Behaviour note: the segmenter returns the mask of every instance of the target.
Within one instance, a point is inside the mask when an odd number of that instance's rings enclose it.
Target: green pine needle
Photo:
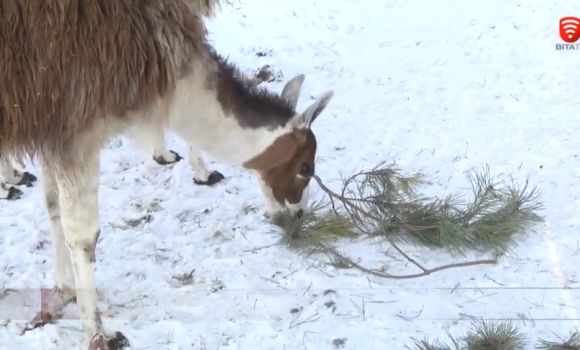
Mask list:
[[[357,236],[356,228],[346,214],[339,215],[329,210],[329,205],[320,201],[308,206],[304,211],[303,215],[298,219],[286,217],[282,226],[282,233],[280,243],[290,248],[302,250],[304,254],[308,255],[319,252],[339,238],[351,238]]]
[[[461,350],[460,344],[454,343],[455,347],[453,348],[437,339],[435,341],[431,342],[427,336],[423,339],[419,340],[413,339],[413,347],[406,346],[407,349],[414,350]]]
[[[465,336],[464,340],[466,344],[466,350],[524,350],[527,343],[526,336],[519,331],[518,327],[511,322],[507,321],[501,321],[496,323],[492,323],[487,321],[482,321],[473,324],[473,329]]]
[[[536,349],[541,350],[580,350],[580,331],[573,331],[567,339],[565,339],[558,337],[560,341],[549,341],[541,339],[540,338],[539,343],[536,347]]]
[[[416,350],[520,350],[529,349],[526,334],[519,331],[517,327],[510,321],[497,321],[493,323],[489,321],[478,321],[473,323],[470,331],[458,341],[449,335],[452,346],[446,344],[437,339],[431,342],[428,337],[420,340],[412,338],[412,346],[407,345],[405,349]],[[549,341],[540,339],[534,349],[543,350],[580,350],[580,331],[573,331],[566,339],[555,335],[559,341]]]

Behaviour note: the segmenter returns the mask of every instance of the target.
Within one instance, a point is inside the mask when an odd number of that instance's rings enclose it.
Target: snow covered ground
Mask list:
[[[535,320],[519,323],[532,339],[552,336],[551,330],[564,336],[578,325],[580,301],[578,280],[580,225],[580,130],[578,70],[580,51],[557,51],[559,17],[580,15],[580,4],[572,1],[336,0],[248,0],[238,9],[226,9],[209,25],[216,48],[248,71],[269,63],[283,72],[286,80],[301,72],[307,75],[298,109],[326,90],[335,88],[336,96],[314,127],[319,143],[317,173],[330,184],[338,185],[338,167],[347,172],[383,161],[395,161],[408,171],[422,170],[435,184],[427,194],[440,194],[465,186],[464,170],[490,162],[493,173],[509,173],[522,181],[527,173],[545,191],[546,223],[519,246],[514,257],[504,258],[499,265],[447,270],[428,277],[410,280],[379,280],[354,271],[334,269],[315,259],[305,259],[279,247],[267,247],[278,240],[265,218],[261,194],[252,175],[218,162],[207,165],[225,174],[226,181],[211,188],[195,185],[186,160],[172,166],[160,166],[126,139],[115,140],[102,154],[101,205],[102,234],[98,249],[97,278],[108,328],[125,332],[135,349],[403,349],[413,337],[445,337],[445,328],[460,336],[471,323],[466,315],[490,319],[528,317]],[[82,340],[79,321],[67,320],[18,336],[18,328],[37,311],[38,297],[34,288],[54,285],[48,227],[38,188],[25,188],[22,200],[0,202],[0,282],[3,288],[19,288],[21,297],[0,298],[0,319],[18,318],[11,322],[0,320],[0,349],[77,349]],[[392,273],[412,272],[414,268],[385,255],[383,246],[362,244],[348,246],[347,253],[373,268],[388,264]],[[447,255],[408,246],[407,251],[430,267],[450,260]],[[186,156],[184,144],[172,138],[170,147]],[[190,282],[172,278],[194,271]],[[269,83],[271,88],[281,91],[282,83]],[[14,300],[27,305],[17,308]]]

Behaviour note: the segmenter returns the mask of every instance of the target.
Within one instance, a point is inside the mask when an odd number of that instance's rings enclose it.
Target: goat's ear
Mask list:
[[[281,97],[289,102],[295,111],[297,104],[301,90],[302,85],[305,79],[304,74],[300,74],[295,77],[286,83],[281,93]]]
[[[335,93],[331,90],[322,95],[309,107],[301,114],[296,116],[293,121],[294,126],[299,127],[306,128],[310,128],[312,124],[321,113],[325,109]]]

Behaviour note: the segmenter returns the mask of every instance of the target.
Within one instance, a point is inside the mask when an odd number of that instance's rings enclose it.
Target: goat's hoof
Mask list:
[[[20,181],[17,185],[24,185],[27,187],[32,187],[34,182],[38,181],[37,180],[37,177],[34,175],[28,172],[25,172],[21,174],[22,177]]]
[[[128,339],[120,332],[116,332],[113,336],[106,336],[102,334],[97,334],[93,336],[89,343],[88,350],[121,350],[130,347],[130,343]]]
[[[23,192],[19,189],[15,187],[9,187],[8,190],[8,194],[6,198],[8,200],[16,200],[20,199],[23,194]]]
[[[208,177],[206,181],[199,180],[194,177],[194,179],[193,180],[195,184],[200,185],[211,186],[225,179],[224,175],[217,171],[212,171]]]
[[[162,155],[158,156],[153,156],[154,161],[161,165],[166,165],[176,163],[183,159],[178,153],[172,150],[167,151],[171,156],[166,159],[167,158]]]

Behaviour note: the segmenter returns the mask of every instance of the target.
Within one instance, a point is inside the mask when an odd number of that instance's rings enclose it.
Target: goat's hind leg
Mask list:
[[[23,193],[21,190],[13,186],[9,186],[6,181],[2,175],[0,175],[0,199],[11,200],[15,200],[20,199]]]
[[[18,199],[22,196],[23,192],[17,188],[13,186],[8,186],[10,177],[6,175],[11,175],[14,170],[12,165],[8,158],[4,156],[0,156],[0,199],[14,200]]]
[[[141,123],[133,126],[129,131],[129,138],[141,149],[149,151],[147,152],[152,152],[152,157],[154,161],[161,165],[166,165],[176,163],[183,159],[178,153],[172,150],[166,150],[165,127],[160,124]]]
[[[148,135],[151,143],[150,145],[153,151],[153,156],[154,161],[161,165],[165,165],[172,164],[178,162],[183,159],[178,153],[172,150],[166,150],[165,130],[158,128],[152,128],[142,136]]]
[[[15,168],[12,163],[8,157],[0,157],[0,170],[6,182],[10,184],[19,186],[24,185],[27,187],[33,187],[33,182],[37,182],[37,177],[29,172],[24,171],[20,171]]]
[[[104,330],[98,305],[98,297],[95,280],[96,249],[100,230],[98,200],[100,165],[100,150],[91,143],[87,143],[84,148],[77,149],[78,153],[70,155],[66,164],[59,162],[51,162],[51,166],[58,189],[62,230],[68,249],[74,277],[78,313],[86,338],[86,350],[118,350],[129,346],[129,341],[122,333],[117,332],[113,335],[108,334]]]
[[[198,185],[203,185],[210,186],[215,184],[221,181],[226,177],[218,171],[208,171],[205,165],[204,159],[202,153],[195,147],[189,144],[189,162],[191,167],[194,172],[193,182]]]
[[[13,186],[9,186],[11,178],[15,171],[11,163],[7,157],[0,157],[0,199],[15,200],[21,198],[23,192],[19,189]]]

